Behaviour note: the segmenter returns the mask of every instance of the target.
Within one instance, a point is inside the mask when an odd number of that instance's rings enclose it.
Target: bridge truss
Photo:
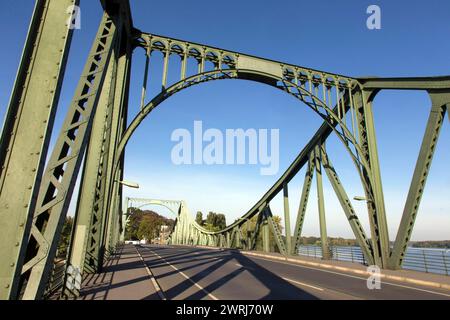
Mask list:
[[[72,34],[67,27],[67,16],[63,14],[70,5],[78,5],[78,0],[37,0],[12,94],[0,143],[0,254],[0,299],[41,299],[47,289],[62,228],[80,169],[82,173],[73,231],[67,258],[65,294],[78,295],[79,288],[69,285],[77,276],[100,271],[103,263],[120,242],[123,229],[122,184],[125,148],[134,131],[152,110],[172,95],[189,87],[214,80],[241,79],[258,82],[283,91],[297,99],[323,119],[323,123],[290,166],[257,203],[236,222],[217,232],[211,232],[196,224],[183,201],[178,202],[177,222],[170,239],[172,244],[198,244],[254,250],[257,236],[262,233],[264,250],[269,250],[269,234],[272,233],[278,250],[285,255],[296,254],[300,242],[304,218],[312,181],[316,178],[322,248],[326,259],[328,250],[322,181],[324,171],[334,190],[366,260],[383,268],[400,268],[413,228],[440,131],[450,104],[450,77],[394,78],[355,78],[262,58],[196,43],[142,32],[133,26],[128,0],[102,0],[104,13],[66,117],[54,146],[49,153],[49,143]],[[392,89],[428,91],[432,103],[426,129],[398,231],[392,248],[389,239],[373,116],[373,100],[380,91]],[[364,230],[327,152],[326,142],[331,133],[337,136],[353,161],[355,172],[360,178],[365,194],[370,230]],[[139,48],[145,51],[146,60],[140,110],[127,127],[130,68],[133,52]],[[293,235],[290,231],[289,183],[304,166],[306,171]],[[147,81],[151,57],[154,52],[161,52],[164,57],[160,92],[147,98]],[[273,220],[270,203],[281,192],[284,199],[284,237]],[[180,57],[181,64],[179,81],[168,82],[169,56]],[[194,62],[197,67],[195,73],[188,73],[188,62]],[[247,225],[252,218],[256,219],[256,226],[250,231]]]

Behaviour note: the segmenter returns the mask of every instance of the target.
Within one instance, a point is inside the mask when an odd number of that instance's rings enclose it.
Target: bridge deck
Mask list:
[[[118,254],[108,264],[103,273],[90,276],[85,280],[81,299],[161,299],[141,258],[142,257],[159,287],[164,298],[169,299],[251,299],[406,299],[450,299],[450,291],[448,290],[391,280],[382,280],[381,290],[368,290],[365,276],[359,276],[354,273],[325,268],[297,264],[265,257],[259,257],[242,254],[235,250],[215,250],[195,247],[146,245],[140,246],[125,245]],[[449,281],[449,277],[421,274],[422,279]],[[403,271],[395,274],[404,275]]]
[[[81,299],[92,300],[116,300],[120,299],[141,300],[148,300],[159,299],[157,294],[155,288],[150,281],[142,261],[140,259],[134,246],[126,245],[119,250],[118,254],[109,260],[102,273],[90,275],[84,280],[83,287],[81,293]]]

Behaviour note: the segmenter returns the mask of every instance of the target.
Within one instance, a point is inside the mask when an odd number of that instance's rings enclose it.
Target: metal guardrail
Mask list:
[[[51,297],[55,293],[62,288],[65,274],[66,264],[67,246],[63,245],[58,247],[55,259],[52,267],[52,271],[45,290],[44,294],[44,298],[47,299]]]
[[[64,259],[58,258],[60,259],[56,259],[53,266],[51,275],[46,289],[44,294],[44,298],[48,298],[51,296],[60,289],[62,288],[63,284],[66,266],[66,260]]]
[[[418,271],[423,271],[429,273],[435,273],[439,274],[450,275],[450,249],[434,249],[408,248],[407,252],[403,261],[403,268]]]
[[[446,249],[416,248],[408,247],[403,263],[403,269],[440,274],[450,276],[450,250]],[[330,249],[330,255],[333,260],[353,262],[367,265],[367,263],[360,248],[353,246],[332,246]],[[306,246],[300,246],[298,253],[300,255],[318,258],[322,258],[322,250],[321,246],[310,245]]]

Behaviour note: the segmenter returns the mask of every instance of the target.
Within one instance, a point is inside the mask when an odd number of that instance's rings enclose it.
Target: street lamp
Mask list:
[[[357,201],[361,201],[374,202],[370,199],[365,198],[367,197],[360,196],[355,196],[353,199]]]
[[[139,188],[139,184],[135,182],[123,181],[119,181],[117,182],[125,186],[132,188],[137,188],[135,189]]]

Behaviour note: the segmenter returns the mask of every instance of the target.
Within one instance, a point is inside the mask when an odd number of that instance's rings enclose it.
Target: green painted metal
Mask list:
[[[317,190],[318,204],[319,221],[322,253],[322,259],[331,259],[330,253],[330,249],[328,244],[328,240],[326,223],[325,212],[325,208],[324,203],[325,203],[323,191],[322,174],[322,168],[321,163],[322,163],[320,146],[316,146],[314,154],[315,156],[316,183]]]
[[[359,107],[361,113],[359,117],[361,123],[358,128],[360,137],[364,137],[365,141],[362,145],[362,155],[366,158],[368,163],[363,174],[366,181],[370,181],[365,189],[368,209],[370,217],[370,222],[372,237],[372,242],[375,264],[382,267],[387,267],[390,250],[389,239],[382,186],[381,175],[380,171],[373,113],[373,107],[372,102],[374,95],[372,91],[366,91],[362,90],[359,95],[354,97],[356,105],[358,100],[362,101]]]
[[[27,254],[30,258],[22,267],[23,277],[27,280],[23,298],[28,299],[40,298],[44,290],[53,261],[60,232],[70,200],[92,123],[92,120],[105,76],[113,42],[115,38],[115,27],[113,21],[105,14],[96,40],[93,46],[72,102],[63,125],[62,129],[49,160],[41,182],[31,229],[31,236],[27,248]]]
[[[120,208],[121,208],[123,186],[118,182],[123,180],[124,172],[124,153],[119,159],[120,163],[119,172],[114,172],[114,166],[118,142],[127,124],[128,102],[131,71],[132,52],[130,39],[123,37],[120,43],[118,60],[115,96],[113,102],[114,102],[111,127],[108,133],[109,137],[109,143],[107,150],[104,185],[102,207],[102,216],[109,219],[109,213],[116,214],[115,219],[121,216]],[[102,235],[102,251],[105,246],[108,251],[110,246],[115,247],[115,243],[111,243],[107,229],[106,236],[107,240],[105,240],[105,231],[103,228]]]
[[[264,219],[262,223],[262,229],[263,247],[263,251],[266,252],[270,252],[270,242],[269,225],[267,219],[267,217],[264,217]]]
[[[292,238],[291,234],[290,215],[289,205],[288,190],[288,184],[284,182],[283,187],[283,194],[284,214],[285,228],[286,246],[286,250],[288,254],[292,254]]]
[[[263,212],[268,223],[271,231],[274,236],[275,242],[277,246],[280,253],[284,255],[287,255],[288,253],[280,231],[277,226],[278,225],[274,223],[273,219],[273,215],[269,206],[267,206],[265,210]]]
[[[401,267],[408,243],[410,239],[415,221],[417,215],[434,154],[445,116],[447,110],[450,105],[450,91],[442,92],[430,92],[432,105],[426,129],[417,161],[404,209],[402,217],[390,259],[390,267],[396,269]]]
[[[82,192],[79,193],[77,207],[75,217],[75,227],[73,239],[71,241],[67,265],[72,267],[75,272],[83,274],[85,270],[89,273],[93,273],[98,270],[99,262],[99,255],[95,253],[99,245],[99,227],[101,219],[101,207],[99,207],[99,200],[101,193],[102,179],[104,175],[105,155],[105,146],[108,142],[107,130],[111,125],[112,110],[113,102],[111,101],[114,94],[114,86],[116,70],[115,60],[112,51],[112,56],[106,69],[106,73],[97,108],[94,116],[91,135],[89,142],[87,146],[81,183],[81,188]],[[103,32],[102,26],[100,31]]]
[[[172,95],[194,85],[222,79],[242,79],[266,84],[292,95],[323,119],[323,124],[289,167],[266,193],[239,219],[219,232],[212,232],[198,225],[189,213],[185,202],[180,200],[176,213],[176,223],[169,240],[171,244],[197,244],[250,249],[254,249],[261,230],[263,251],[270,251],[270,231],[274,236],[275,244],[283,255],[296,254],[301,241],[301,233],[314,171],[317,183],[320,227],[324,255],[327,259],[328,250],[322,181],[322,165],[368,262],[382,267],[399,268],[410,237],[441,126],[449,103],[450,77],[408,78],[354,78],[177,39],[141,32],[133,28],[129,4],[127,0],[101,0],[105,14],[75,95],[45,171],[43,166],[52,125],[52,118],[59,93],[71,31],[61,24],[68,18],[52,14],[72,1],[53,2],[38,0],[17,78],[1,139],[0,211],[2,244],[0,248],[5,261],[0,266],[0,298],[16,298],[21,279],[25,299],[40,298],[47,283],[61,228],[86,146],[87,150],[68,265],[83,268],[88,264],[96,272],[103,264],[104,252],[113,253],[118,243],[123,241],[127,217],[121,210],[123,191],[119,182],[124,177],[125,146],[136,129],[152,110]],[[376,94],[382,89],[427,90],[432,98],[433,106],[393,250],[389,246],[389,238],[378,155],[372,101]],[[352,160],[366,195],[371,235],[368,239],[335,170],[326,153],[324,144],[333,131]],[[139,112],[127,127],[128,101],[131,57],[135,46],[145,49],[146,60]],[[292,244],[287,184],[305,165],[306,170]],[[150,56],[154,50],[163,53],[161,89],[146,103]],[[286,242],[273,220],[269,202],[283,191]],[[169,81],[168,70],[172,70],[170,55],[181,57],[180,80],[174,83]],[[32,92],[39,92],[38,103],[42,108],[27,108]],[[197,63],[198,74],[187,76],[186,71],[189,60]],[[253,231],[248,229],[249,220],[257,215],[258,219]],[[41,77],[53,75],[45,88]],[[94,257],[94,263],[84,263],[87,255]],[[44,55],[51,64],[41,64]],[[48,41],[55,35],[60,35],[57,41]],[[247,233],[241,234],[245,224]],[[165,206],[169,203],[159,200]]]
[[[220,242],[221,234],[225,234],[242,225],[243,221],[257,215],[262,204],[269,203],[305,164],[312,151],[334,131],[342,142],[352,158],[367,196],[374,250],[377,252],[376,263],[381,266],[385,266],[386,248],[387,231],[376,144],[371,102],[367,98],[368,91],[364,92],[363,83],[373,79],[354,79],[334,74],[325,73],[230,51],[165,37],[145,33],[141,33],[139,43],[147,51],[161,51],[164,55],[163,77],[162,82],[163,91],[154,97],[135,118],[127,129],[117,151],[122,152],[134,131],[150,112],[166,99],[176,93],[193,85],[219,79],[245,79],[272,85],[298,98],[323,118],[325,122],[290,167],[266,194],[238,221],[215,233],[202,230]],[[198,63],[198,74],[187,78],[182,62],[180,81],[172,85],[167,83],[168,55],[177,55],[184,59],[194,58]],[[297,225],[302,223],[302,215],[297,218],[295,238],[296,246],[301,233]],[[228,55],[229,60],[225,68],[218,69],[217,65]],[[210,61],[216,67],[211,71],[205,70],[205,61]],[[415,81],[410,79],[394,79],[401,85],[406,82]],[[252,241],[255,237],[253,232],[247,242],[247,246],[253,247]],[[350,120],[346,120],[346,113],[350,111]],[[351,221],[351,225],[355,225],[356,221]]]
[[[294,234],[294,241],[295,241],[292,254],[296,254],[298,252],[301,242],[301,234],[305,216],[311,186],[315,168],[314,154],[315,153],[311,152],[309,158],[305,175],[299,206],[296,222]]]
[[[321,154],[322,164],[324,169],[339,201],[343,209],[347,219],[351,227],[357,241],[362,251],[366,261],[370,265],[374,264],[373,252],[371,242],[367,237],[363,228],[347,194],[341,183],[337,173],[330,160],[326,152],[324,143],[321,148]]]
[[[78,0],[64,0],[58,1],[40,0],[36,2],[17,74],[4,123],[0,143],[0,255],[3,261],[0,265],[0,300],[17,297],[22,264],[25,258],[25,252],[32,221],[33,207],[33,200],[37,195],[43,171],[65,68],[73,31],[66,26],[69,15],[64,15],[69,5],[78,5]]]

